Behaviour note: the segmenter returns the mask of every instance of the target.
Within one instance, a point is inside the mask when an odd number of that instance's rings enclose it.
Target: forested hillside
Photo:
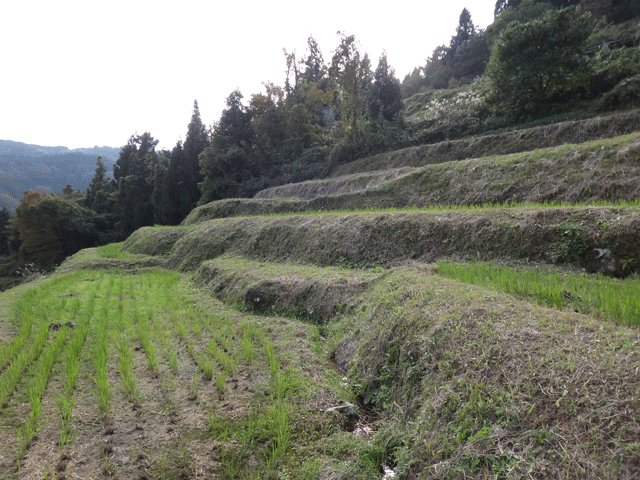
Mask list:
[[[0,206],[12,211],[19,204],[22,193],[29,189],[53,192],[60,194],[66,185],[71,185],[74,189],[82,191],[86,189],[94,173],[96,156],[101,155],[109,170],[111,170],[119,155],[120,148],[106,147],[80,148],[71,150],[65,147],[50,147],[27,144],[5,140],[0,140]]]

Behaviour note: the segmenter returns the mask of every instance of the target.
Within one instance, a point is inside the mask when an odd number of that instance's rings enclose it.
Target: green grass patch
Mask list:
[[[116,259],[129,259],[136,258],[130,254],[123,251],[122,248],[124,241],[119,243],[114,243],[97,247],[97,252],[99,257],[103,258]]]

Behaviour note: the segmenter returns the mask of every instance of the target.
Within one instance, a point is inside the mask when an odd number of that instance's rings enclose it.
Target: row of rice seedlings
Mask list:
[[[502,291],[535,298],[538,302],[560,308],[569,305],[585,312],[598,311],[604,313],[614,320],[630,326],[640,326],[640,282],[634,278],[621,280],[605,277],[601,275],[592,276],[585,274],[546,272],[536,269],[511,268],[483,262],[464,264],[441,260],[438,264],[438,272],[443,275],[465,283],[496,287]]]
[[[525,203],[519,202],[486,202],[475,204],[438,204],[423,206],[415,206],[396,208],[392,207],[382,208],[373,207],[369,208],[338,209],[321,211],[310,209],[299,212],[281,212],[256,215],[258,217],[273,218],[303,216],[325,215],[366,214],[422,212],[473,211],[507,209],[538,209],[600,207],[623,208],[640,208],[640,198],[630,200],[603,200],[578,202],[558,201],[550,201]]]
[[[73,392],[77,381],[79,370],[79,358],[89,330],[91,317],[94,309],[95,301],[95,291],[89,303],[88,310],[83,316],[77,327],[68,347],[65,352],[66,361],[65,366],[66,376],[66,380],[64,392],[59,401],[58,406],[61,416],[61,428],[59,444],[61,451],[67,445],[73,442],[72,413],[75,403]]]
[[[254,356],[253,342],[249,333],[245,330],[243,330],[242,335],[242,350],[244,358],[249,366],[251,366],[253,362]]]
[[[154,328],[156,333],[156,337],[163,353],[166,355],[167,360],[171,372],[175,375],[178,373],[178,358],[176,353],[174,344],[170,340],[172,332],[160,321],[164,317],[160,313],[153,316]]]
[[[13,361],[0,378],[0,409],[4,406],[12,394],[21,377],[22,373],[28,365],[32,363],[39,356],[47,341],[49,334],[49,326],[46,324],[42,324],[35,335],[30,347],[22,351]]]
[[[127,335],[123,334],[118,342],[119,373],[121,378],[122,389],[126,396],[137,406],[141,405],[142,395],[136,384],[135,377],[132,372],[133,362],[134,364],[133,351],[130,344],[130,340]]]
[[[144,319],[139,319],[137,326],[137,332],[146,355],[148,365],[154,373],[154,374],[158,375],[160,371],[159,370],[159,365],[156,356],[155,351],[155,347],[153,343],[149,337],[149,322]]]
[[[212,339],[208,342],[207,348],[208,352],[212,355],[223,370],[231,376],[234,376],[235,369],[237,362],[234,358],[228,355],[224,350],[220,348],[217,342]]]
[[[193,340],[189,340],[187,344],[187,350],[190,355],[196,363],[202,372],[206,380],[210,380],[213,378],[214,370],[214,365],[212,360],[204,353],[196,349],[193,344]]]
[[[290,407],[285,403],[286,384],[286,380],[280,369],[281,364],[276,354],[273,342],[265,339],[263,343],[264,347],[269,363],[269,369],[272,378],[271,385],[271,396],[275,401],[269,408],[265,416],[269,422],[268,430],[270,438],[272,439],[270,452],[264,456],[267,463],[267,471],[271,471],[275,464],[275,462],[285,454],[289,445],[290,431],[289,427]]]
[[[24,319],[18,334],[9,345],[5,346],[0,353],[0,372],[2,372],[5,368],[21,350],[24,346],[25,343],[31,332],[33,324],[33,319],[30,315]]]
[[[99,316],[99,320],[97,335],[98,341],[94,352],[93,361],[96,372],[93,379],[98,391],[96,398],[98,404],[98,408],[101,414],[108,417],[110,413],[110,403],[113,393],[107,377],[108,343],[108,338],[107,334],[108,328],[108,318],[106,309],[104,309]]]
[[[252,365],[255,356],[254,349],[254,344],[259,344],[263,343],[264,333],[254,322],[246,322],[242,325],[240,334],[241,338],[242,352],[245,359],[249,365]]]
[[[18,464],[19,466],[26,450],[37,432],[37,424],[40,414],[40,406],[43,393],[48,383],[52,373],[53,367],[67,339],[67,328],[63,327],[59,331],[54,341],[44,351],[33,368],[34,376],[34,380],[28,391],[30,410],[29,416],[27,420],[18,431]]]

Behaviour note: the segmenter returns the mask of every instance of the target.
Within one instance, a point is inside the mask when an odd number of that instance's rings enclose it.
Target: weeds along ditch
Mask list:
[[[306,478],[301,472],[317,468],[317,461],[308,466],[305,451],[291,445],[291,435],[318,423],[308,442],[324,441],[327,434],[341,435],[340,420],[320,409],[310,410],[304,402],[333,406],[346,394],[327,358],[318,362],[312,340],[320,342],[317,328],[281,318],[265,325],[265,317],[252,317],[230,309],[193,289],[178,273],[159,270],[124,271],[82,270],[56,276],[22,294],[13,304],[12,317],[4,320],[15,335],[2,344],[0,360],[0,478],[72,478],[76,477],[153,478],[275,478],[285,472],[293,478]],[[348,457],[357,458],[364,443],[352,442],[347,450],[326,455],[326,462],[346,462]],[[316,367],[313,374],[304,370],[299,362],[300,355]],[[305,349],[293,347],[304,337]],[[360,478],[370,478],[368,473],[361,473]]]

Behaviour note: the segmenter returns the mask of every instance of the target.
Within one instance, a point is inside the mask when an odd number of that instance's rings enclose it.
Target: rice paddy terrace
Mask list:
[[[473,156],[438,157],[439,145],[371,160],[374,170],[345,165],[337,177],[264,191],[256,199],[226,200],[196,208],[180,227],[147,227],[135,232],[125,243],[81,251],[69,259],[52,275],[4,292],[0,298],[0,474],[8,478],[139,478],[356,479],[389,478],[414,479],[503,478],[564,479],[637,478],[640,467],[640,282],[640,215],[637,204],[640,143],[638,132],[602,129],[582,141],[502,152],[489,138],[473,140]]]

